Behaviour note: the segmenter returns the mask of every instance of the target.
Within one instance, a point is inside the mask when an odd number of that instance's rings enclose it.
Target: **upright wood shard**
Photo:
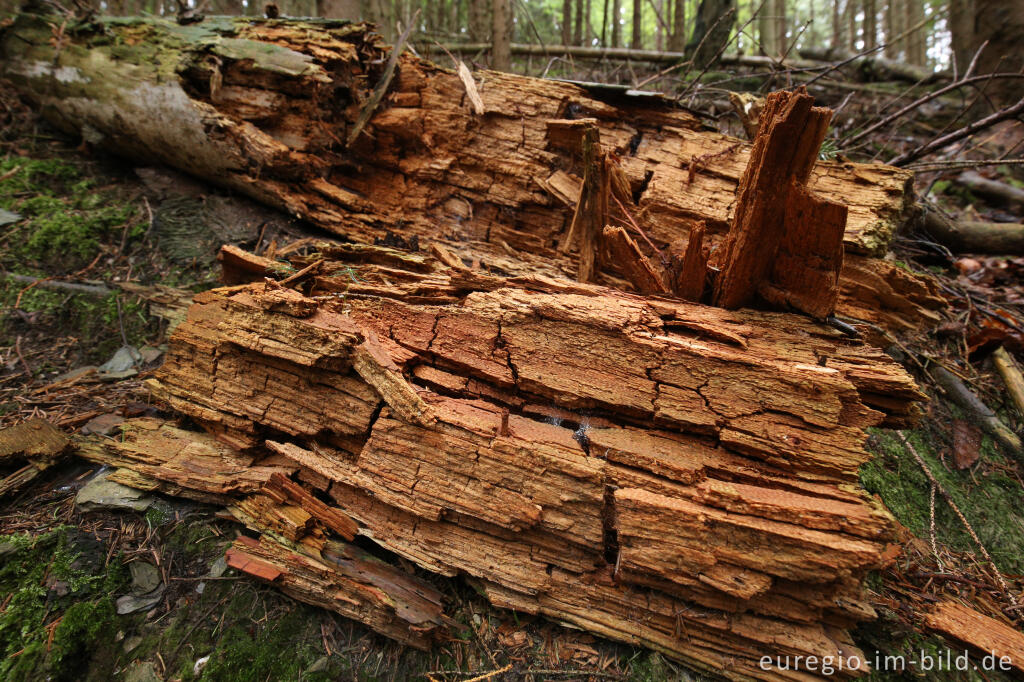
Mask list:
[[[832,313],[837,302],[839,274],[842,267],[842,241],[847,215],[847,207],[814,197],[806,187],[831,117],[830,109],[813,107],[813,97],[798,91],[773,93],[767,98],[758,131],[746,170],[740,182],[735,216],[720,259],[721,272],[716,280],[714,302],[724,307],[735,308],[751,304],[758,295],[772,303],[803,311],[821,319]]]
[[[600,135],[595,118],[573,121],[549,121],[548,126],[549,139],[564,144],[566,139],[575,142],[580,152],[583,175],[579,195],[568,231],[561,245],[563,253],[574,245],[578,250],[578,261],[577,280],[583,282],[591,282],[594,278],[595,270],[600,261],[599,254],[603,229],[608,219],[609,180],[606,170],[606,156],[601,147]]]
[[[701,302],[706,286],[709,253],[704,244],[705,231],[706,225],[703,221],[690,230],[684,255],[681,259],[674,253],[667,273],[670,283],[670,287],[674,294],[685,300],[696,302]]]

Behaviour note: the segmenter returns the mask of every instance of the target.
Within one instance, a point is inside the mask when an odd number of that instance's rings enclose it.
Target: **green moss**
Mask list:
[[[261,628],[254,633],[241,625],[234,625],[227,629],[211,654],[209,663],[202,673],[200,679],[209,682],[245,682],[258,679],[293,680],[299,679],[300,673],[317,660],[321,654],[316,644],[319,640],[319,624],[316,619],[308,619],[297,609],[278,619],[270,621],[266,627]]]
[[[123,589],[128,581],[119,560],[105,566],[105,548],[89,536],[69,527],[58,527],[42,535],[19,534],[0,538],[7,546],[0,572],[0,602],[7,601],[7,607],[0,615],[0,679],[11,681],[46,679],[56,680],[105,679],[111,672],[117,618],[110,595]]]
[[[59,160],[11,158],[0,161],[0,173],[19,167],[15,174],[0,184],[0,207],[22,214],[25,219],[9,228],[1,239],[5,247],[4,268],[22,273],[26,265],[58,267],[65,270],[81,269],[97,255],[101,242],[119,237],[127,226],[126,242],[138,237],[144,232],[141,223],[133,225],[134,206],[113,201],[109,192],[97,189],[91,179],[82,179],[77,168]]]
[[[144,305],[122,295],[120,317],[118,313],[117,293],[101,298],[87,294],[74,294],[35,287],[26,291],[23,284],[0,278],[0,308],[11,309],[21,294],[20,309],[27,313],[41,313],[53,327],[77,337],[82,353],[81,364],[98,364],[106,361],[123,343],[120,331],[122,325],[129,344],[140,346],[156,331],[158,323],[147,315]],[[0,316],[0,345],[13,345],[18,319],[13,316]],[[48,365],[43,362],[32,367],[37,373],[67,369]]]
[[[975,470],[958,471],[940,459],[939,453],[947,447],[938,433],[923,431],[904,431],[905,435],[924,460],[935,477],[961,510],[1001,570],[1013,574],[1024,573],[1024,555],[1019,551],[1024,544],[1024,503],[1019,484],[1001,472],[999,467],[1007,462],[985,437],[981,452],[982,465]],[[895,517],[918,537],[927,538],[930,532],[930,483],[916,460],[894,433],[874,429],[867,444],[876,457],[861,467],[861,482],[868,491],[879,495]],[[963,525],[941,495],[936,494],[936,540],[958,551],[977,553],[977,549]]]
[[[178,524],[166,538],[167,546],[189,558],[221,555],[223,548],[223,538],[217,535],[211,530],[209,521],[199,519]]]

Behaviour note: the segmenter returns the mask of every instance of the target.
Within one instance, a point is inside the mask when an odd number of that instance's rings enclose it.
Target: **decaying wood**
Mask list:
[[[358,527],[342,510],[328,505],[288,478],[299,473],[300,467],[290,460],[243,453],[207,435],[183,430],[172,424],[147,417],[127,420],[121,427],[123,435],[115,440],[84,436],[76,441],[78,455],[91,461],[117,468],[107,479],[140,489],[226,505],[238,519],[263,536],[257,541],[241,536],[227,554],[229,565],[275,585],[295,598],[353,618],[394,639],[423,649],[430,645],[431,633],[444,624],[440,594],[431,586],[345,542],[327,538],[328,531],[351,541]]]
[[[713,300],[717,305],[733,308],[750,305],[758,296],[774,304],[802,311],[822,319],[834,313],[839,291],[839,275],[843,260],[843,239],[847,218],[847,206],[826,201],[809,193],[807,182],[831,119],[831,110],[813,106],[813,97],[799,91],[773,93],[767,97],[749,162],[739,185],[736,211],[719,260],[722,269],[716,280]]]
[[[660,100],[642,104],[567,84],[486,72],[473,105],[459,75],[402,54],[389,92],[362,127],[369,92],[387,82],[388,51],[364,25],[215,18],[185,27],[151,19],[107,21],[107,41],[85,47],[86,33],[55,55],[44,19],[23,15],[5,34],[3,71],[59,123],[130,155],[144,154],[277,206],[351,240],[281,263],[228,246],[220,254],[228,287],[198,294],[151,386],[154,396],[206,429],[203,436],[152,420],[129,421],[122,439],[82,443],[83,456],[114,466],[122,483],[223,504],[262,538],[235,544],[231,565],[410,644],[426,646],[444,622],[437,592],[344,543],[356,533],[432,572],[474,578],[495,604],[547,616],[618,639],[653,647],[704,671],[734,679],[786,679],[787,672],[760,667],[762,655],[836,656],[856,653],[848,628],[874,615],[861,593],[864,576],[892,559],[893,519],[857,485],[866,427],[910,425],[923,398],[907,374],[879,350],[800,315],[700,306],[713,248],[719,302],[737,307],[758,297],[820,317],[852,308],[868,322],[912,324],[934,312],[927,285],[876,258],[910,207],[909,174],[886,166],[814,163],[827,118],[800,93],[772,98],[754,148],[702,129],[698,120]],[[660,271],[687,246],[670,288],[696,303],[670,297]],[[369,245],[389,231],[388,240],[427,247],[404,250]],[[871,276],[885,284],[880,291],[858,289]],[[822,201],[815,196],[841,196],[850,210]],[[891,295],[876,312],[864,300]]]
[[[669,286],[673,293],[682,299],[694,302],[700,302],[705,291],[708,272],[709,251],[704,245],[705,227],[704,223],[698,223],[689,233],[684,254],[681,259],[674,254],[668,270]]]
[[[339,26],[330,22],[213,18],[185,27],[157,19],[107,21],[105,41],[93,41],[85,29],[67,37],[76,48],[55,51],[45,19],[24,14],[5,34],[3,72],[55,122],[125,154],[153,158],[301,216],[337,234],[369,243],[384,230],[461,244],[482,241],[553,259],[564,240],[573,212],[550,187],[564,176],[583,177],[575,153],[551,147],[547,139],[548,120],[594,118],[605,150],[615,154],[636,199],[636,220],[658,245],[668,245],[704,219],[710,232],[724,233],[731,221],[730,209],[751,149],[745,144],[713,161],[687,186],[685,164],[693,158],[718,154],[738,141],[703,129],[699,120],[658,97],[636,101],[570,84],[494,72],[482,72],[478,90],[486,113],[475,113],[459,74],[403,54],[389,93],[350,150],[343,145],[388,56],[387,48],[361,24]],[[913,205],[909,172],[881,165],[822,162],[810,174],[809,189],[823,196],[840,197],[850,207],[845,243],[852,252],[881,254]],[[575,272],[571,260],[562,271]]]
[[[1018,674],[1024,673],[1024,634],[1005,624],[954,601],[946,601],[938,604],[925,618],[926,625],[933,630],[971,647],[974,660],[982,659],[980,666],[977,662],[968,664],[989,671],[996,670],[1009,673],[1016,670]],[[963,652],[956,651],[954,657],[960,656]],[[990,657],[989,661],[983,660],[986,656]]]
[[[34,418],[13,426],[0,430],[0,498],[21,488],[55,463],[58,458],[68,448],[69,440],[61,431],[43,419]]]
[[[668,289],[663,282],[662,277],[622,227],[606,226],[603,231],[604,247],[609,255],[611,263],[615,263],[638,292],[646,295],[667,293]]]
[[[322,266],[296,290],[283,288],[250,271],[250,283],[198,294],[151,387],[160,399],[205,427],[218,441],[196,434],[195,458],[220,457],[232,467],[189,466],[175,426],[129,421],[125,437],[86,447],[87,457],[218,498],[264,539],[232,550],[233,564],[304,598],[371,623],[381,631],[430,634],[441,616],[405,618],[401,609],[387,610],[344,581],[325,558],[354,521],[360,535],[430,571],[475,578],[494,604],[555,618],[609,637],[653,647],[702,670],[732,679],[784,679],[784,672],[760,669],[762,655],[833,655],[857,651],[846,629],[873,615],[860,590],[865,574],[890,560],[894,526],[888,512],[856,486],[866,426],[907,424],[922,397],[909,377],[880,351],[801,316],[727,310],[538,275],[501,277],[420,253],[350,244],[321,247]],[[243,280],[252,259],[238,257],[229,278]],[[291,266],[299,271],[313,260],[295,257]]]
[[[1024,416],[1024,375],[1016,361],[1001,345],[993,353],[993,363],[1004,382],[1012,400],[1017,409],[1019,415]]]

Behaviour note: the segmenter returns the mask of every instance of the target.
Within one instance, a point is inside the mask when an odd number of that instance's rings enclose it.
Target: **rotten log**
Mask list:
[[[356,525],[340,510],[329,506],[285,477],[300,473],[300,467],[289,460],[245,453],[225,445],[206,434],[191,432],[150,417],[127,420],[118,439],[79,437],[76,442],[78,456],[115,469],[108,479],[134,488],[185,497],[208,503],[227,505],[238,519],[263,535],[259,541],[241,536],[227,552],[228,565],[273,584],[296,599],[323,607],[359,621],[393,639],[420,648],[429,648],[433,633],[444,624],[440,594],[431,585],[377,559],[342,540],[328,538],[328,531],[351,540]],[[302,532],[288,537],[288,522],[301,519]]]
[[[388,95],[351,149],[343,144],[380,74],[389,51],[365,25],[213,17],[186,27],[154,18],[104,20],[105,40],[95,42],[86,28],[66,37],[67,50],[52,46],[51,19],[23,14],[4,34],[2,72],[55,123],[109,149],[133,157],[153,158],[301,217],[346,238],[370,243],[384,230],[429,239],[446,239],[482,253],[502,254],[503,244],[519,254],[541,256],[563,274],[576,271],[575,258],[559,258],[574,210],[557,188],[581,183],[578,154],[553,147],[546,136],[549,120],[595,118],[603,146],[616,156],[636,200],[634,217],[659,248],[682,237],[702,219],[711,233],[723,234],[731,223],[730,209],[751,148],[732,138],[707,131],[698,119],[657,96],[637,103],[567,83],[485,71],[479,91],[486,113],[479,116],[466,100],[464,85],[458,74],[404,53]],[[840,197],[850,210],[844,243],[849,253],[880,254],[912,211],[911,172],[875,164],[820,162],[810,174],[808,189],[825,197]],[[715,157],[688,183],[687,161]]]
[[[5,429],[0,430],[0,498],[22,488],[54,464],[70,443],[68,438],[58,429],[43,419],[35,418]]]
[[[728,230],[738,182],[749,160],[750,146],[706,129],[698,119],[657,96],[636,102],[571,84],[485,71],[479,91],[486,113],[480,116],[466,100],[464,83],[458,74],[403,53],[391,89],[352,148],[344,145],[387,60],[388,48],[363,24],[219,17],[185,27],[155,18],[104,20],[104,40],[91,40],[89,28],[65,37],[67,49],[56,50],[50,38],[57,19],[22,14],[2,35],[0,70],[56,125],[129,157],[155,159],[308,220],[346,239],[372,244],[385,230],[429,244],[440,242],[459,259],[505,274],[577,274],[584,253],[567,239],[585,175],[579,146],[562,147],[548,132],[557,120],[594,118],[602,145],[627,185],[626,228],[636,238],[631,219],[646,236],[641,248],[652,258],[648,245],[667,253],[703,220],[712,251]],[[886,326],[890,316],[873,304],[902,296],[898,289],[866,301],[848,298],[865,294],[864,287],[847,281],[847,268],[870,269],[889,282],[895,265],[856,254],[880,254],[913,211],[912,173],[885,165],[819,162],[811,173],[807,188],[824,197],[838,197],[849,207],[838,313]],[[901,321],[913,324],[935,317],[932,308],[900,298]],[[629,286],[606,272],[597,272],[598,283]],[[935,296],[926,305],[943,305]]]
[[[258,281],[198,294],[151,386],[156,396],[209,431],[202,457],[225,457],[233,466],[189,466],[185,448],[160,446],[148,457],[140,440],[155,428],[129,425],[128,437],[85,448],[94,460],[221,498],[240,519],[264,536],[258,547],[239,547],[235,565],[327,608],[347,608],[346,589],[323,559],[340,518],[354,519],[360,535],[430,571],[473,577],[496,605],[548,616],[608,637],[652,647],[703,671],[731,679],[784,679],[783,671],[765,671],[757,664],[764,655],[859,655],[847,629],[874,614],[861,593],[865,574],[890,560],[894,521],[857,483],[867,425],[906,425],[923,397],[905,372],[880,351],[793,314],[725,310],[538,275],[502,277],[383,247],[324,244],[321,267],[282,303],[280,286]],[[410,630],[411,621],[378,603],[352,615],[382,630]],[[389,380],[358,366],[368,342]],[[412,627],[426,638],[437,628]],[[232,477],[247,483],[229,491]],[[411,399],[427,407],[410,411]]]

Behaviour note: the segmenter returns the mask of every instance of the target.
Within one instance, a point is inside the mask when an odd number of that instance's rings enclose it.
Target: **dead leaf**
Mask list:
[[[957,419],[953,423],[953,450],[954,460],[957,468],[962,470],[970,467],[975,464],[979,457],[982,434],[979,428],[968,421]]]

